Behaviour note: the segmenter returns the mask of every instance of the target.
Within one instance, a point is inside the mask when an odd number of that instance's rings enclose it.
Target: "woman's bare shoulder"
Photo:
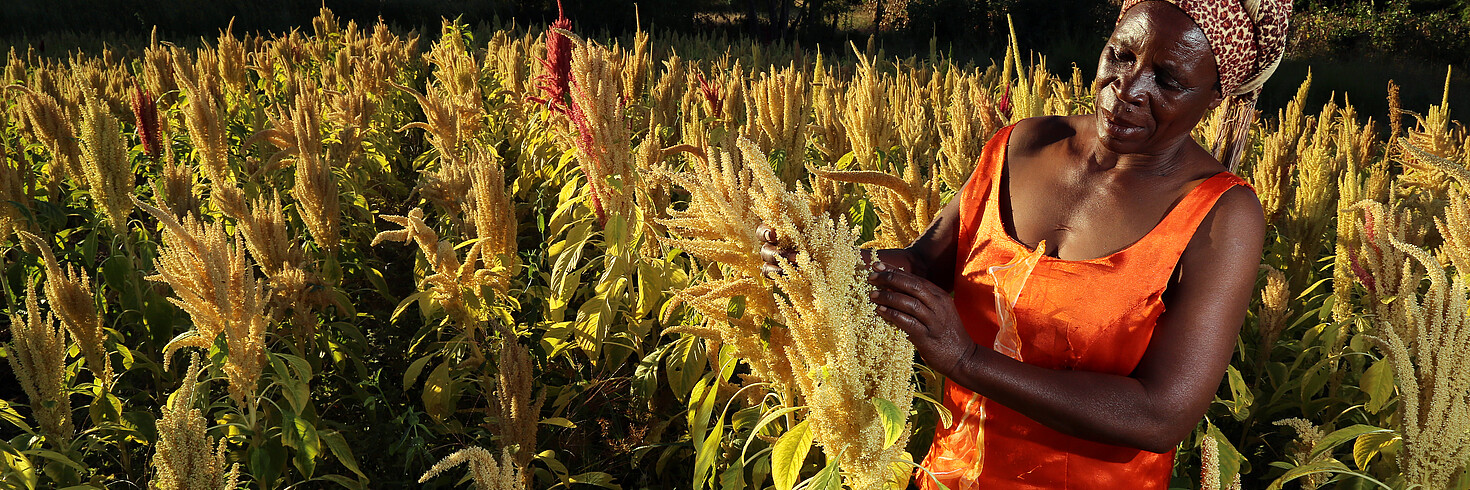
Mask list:
[[[1207,268],[1219,269],[1229,262],[1251,263],[1259,260],[1266,227],[1262,205],[1254,192],[1246,186],[1235,186],[1225,191],[1216,201],[1213,207],[1200,223],[1185,250],[1183,259],[1197,264],[1208,263]]]
[[[1078,135],[1079,131],[1090,117],[1084,116],[1041,116],[1024,119],[1016,123],[1010,136],[1008,147],[1010,156],[1022,158],[1035,155],[1053,146],[1065,143]]]
[[[1223,193],[1218,199],[1212,212],[1207,218],[1214,224],[1225,224],[1224,228],[1254,234],[1263,234],[1266,226],[1263,208],[1258,197],[1248,186],[1235,186]]]

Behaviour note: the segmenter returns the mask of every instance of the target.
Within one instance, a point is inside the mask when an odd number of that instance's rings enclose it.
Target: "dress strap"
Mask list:
[[[1217,201],[1225,192],[1237,186],[1244,186],[1254,192],[1254,188],[1245,180],[1227,171],[1221,171],[1203,182],[1190,191],[1186,195],[1165,217],[1156,230],[1143,239],[1151,242],[1142,247],[1134,247],[1140,252],[1156,256],[1171,263],[1176,263],[1193,237],[1202,222],[1214,208]]]
[[[960,199],[960,214],[958,251],[963,254],[971,250],[983,222],[989,201],[994,198],[995,186],[1005,162],[1010,135],[1015,126],[1011,125],[1001,129],[986,143],[971,175],[961,192],[955,199]]]

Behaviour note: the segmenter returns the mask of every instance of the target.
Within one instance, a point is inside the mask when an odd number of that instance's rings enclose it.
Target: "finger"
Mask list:
[[[891,324],[903,331],[912,339],[921,338],[928,336],[928,330],[927,326],[912,316],[897,310],[882,305],[876,306],[876,312],[879,317],[885,319]]]
[[[932,303],[950,298],[948,294],[930,281],[904,270],[893,267],[880,261],[875,267],[876,270],[869,274],[869,283],[882,289],[889,289],[904,293],[919,299],[928,303]]]
[[[778,264],[776,258],[782,251],[774,244],[767,243],[761,246],[759,254],[762,261],[767,264]]]
[[[779,266],[784,261],[776,259],[779,257],[786,262],[795,262],[797,254],[794,250],[779,248],[775,245],[769,244],[764,244],[759,251],[759,256],[762,262],[766,264]]]
[[[931,323],[934,317],[933,312],[923,301],[907,294],[890,290],[879,289],[869,293],[870,300],[877,305],[901,312],[927,325]]]
[[[783,274],[781,267],[768,263],[762,265],[761,268],[762,274],[768,279],[775,279]]]
[[[756,233],[759,238],[768,243],[773,244],[777,243],[779,238],[775,230],[771,227],[763,223],[758,226]]]

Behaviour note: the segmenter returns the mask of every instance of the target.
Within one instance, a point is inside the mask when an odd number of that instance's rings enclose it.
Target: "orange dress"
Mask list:
[[[1141,360],[1164,305],[1160,299],[1178,261],[1200,222],[1226,190],[1246,182],[1224,171],[1193,188],[1155,228],[1137,242],[1111,255],[1089,260],[1071,261],[1043,255],[1012,239],[1002,226],[998,202],[1000,179],[1012,126],[1005,128],[987,143],[972,179],[962,191],[954,300],[968,333],[977,342],[1022,361],[1047,368],[1129,375]],[[946,428],[941,421],[924,466],[950,489],[1166,489],[1175,455],[1093,442],[1063,434],[947,380],[944,389],[944,404],[953,414],[954,424]],[[935,482],[922,472],[915,477],[924,490],[936,489]]]

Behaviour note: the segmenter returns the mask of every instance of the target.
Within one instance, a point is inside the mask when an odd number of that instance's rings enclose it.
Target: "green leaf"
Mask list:
[[[637,285],[638,293],[635,305],[634,316],[638,318],[644,318],[658,305],[663,293],[665,286],[664,276],[668,266],[661,268],[659,264],[651,264],[640,260],[637,265]]]
[[[534,458],[535,460],[540,461],[544,464],[561,479],[565,479],[569,475],[569,471],[562,462],[555,457],[554,451],[548,450],[538,453]]]
[[[5,464],[0,467],[5,469],[5,473],[0,473],[5,478],[0,478],[0,481],[8,482],[13,481],[24,484],[23,488],[34,489],[39,481],[37,469],[30,460],[4,440],[0,440],[0,461]]]
[[[614,478],[610,474],[603,472],[587,472],[568,477],[567,480],[572,483],[592,485],[611,489],[620,490],[623,488],[614,482]]]
[[[310,378],[310,369],[303,359],[286,354],[273,353],[270,356],[270,362],[275,375],[275,380],[281,387],[281,394],[286,397],[291,409],[299,413],[306,411],[310,401],[310,389],[305,380]]]
[[[408,367],[403,376],[402,389],[407,390],[413,386],[426,364],[431,360],[432,356],[424,356],[416,360]]]
[[[718,475],[719,482],[717,488],[726,489],[730,489],[747,488],[744,477],[745,473],[745,466],[737,464],[730,464]]]
[[[698,449],[696,456],[692,488],[696,490],[703,489],[709,481],[710,473],[714,466],[715,458],[721,454],[720,445],[724,428],[723,413],[715,418],[713,423]],[[711,387],[707,389],[710,394],[709,399],[713,400],[714,396],[719,390],[715,387]]]
[[[453,413],[453,386],[448,361],[438,365],[430,374],[423,389],[422,398],[426,412],[436,420],[442,421]]]
[[[396,323],[397,318],[406,310],[408,306],[415,304],[421,299],[427,297],[429,291],[420,291],[414,293],[400,301],[390,316],[389,323],[391,324]]]
[[[698,401],[693,411],[689,412],[690,433],[696,448],[700,447],[704,444],[704,440],[709,420],[712,414],[718,392],[718,387],[714,385],[713,379],[706,375],[697,382],[691,394],[691,402]]]
[[[747,300],[745,295],[739,295],[729,298],[727,305],[726,313],[729,318],[736,319],[741,318],[744,314]]]
[[[751,432],[752,436],[746,439],[741,456],[743,462],[750,443],[758,438],[753,435],[760,433],[765,426],[775,419],[793,411],[805,408],[805,406],[799,406],[795,407],[785,407],[766,413],[754,427]]]
[[[914,395],[916,399],[922,400],[932,405],[939,417],[944,427],[948,428],[953,425],[953,413],[942,403],[925,393],[915,392]]]
[[[103,278],[109,288],[120,293],[117,298],[123,303],[124,310],[142,310],[142,306],[139,302],[140,298],[133,283],[134,276],[131,258],[124,255],[114,255],[105,260],[101,266]]]
[[[828,460],[828,464],[819,472],[806,482],[807,484],[804,488],[808,490],[842,490],[842,480],[840,472],[840,463],[836,458]]]
[[[1296,467],[1289,470],[1276,480],[1271,483],[1267,490],[1280,490],[1284,484],[1298,478],[1317,473],[1328,473],[1336,471],[1347,471],[1346,467],[1336,460],[1330,459]]]
[[[321,442],[315,427],[311,422],[288,411],[282,411],[282,428],[283,444],[296,450],[294,461],[297,468],[309,479],[314,471],[316,460],[320,454]]]
[[[110,393],[103,391],[99,385],[94,391],[94,397],[89,409],[89,414],[94,425],[98,425],[115,424],[121,422],[122,406],[121,400]]]
[[[396,303],[400,300],[391,293],[386,281],[381,271],[375,268],[367,267],[363,269],[367,278],[378,294],[390,302]]]
[[[280,438],[269,438],[264,444],[249,451],[249,473],[257,482],[275,482],[280,474],[286,459],[286,449],[282,446]]]
[[[1403,439],[1395,432],[1372,432],[1358,437],[1355,442],[1353,452],[1354,463],[1361,470],[1366,470],[1373,457],[1381,453],[1393,451],[1393,447]]]
[[[539,423],[549,425],[571,429],[577,427],[577,425],[564,417],[551,417],[539,421]]]
[[[336,459],[361,479],[368,480],[367,476],[360,470],[358,463],[350,447],[340,432],[336,431],[325,431],[320,433],[321,438]]]
[[[807,421],[802,421],[781,437],[777,442],[772,452],[772,474],[777,490],[791,490],[796,483],[799,473],[813,442],[814,437],[809,428]]]
[[[17,411],[12,407],[8,401],[0,399],[0,419],[7,423],[14,425],[24,431],[29,432],[33,431],[30,425],[26,423],[25,418]]]
[[[76,462],[64,455],[54,451],[43,449],[32,449],[21,452],[26,455],[37,456],[61,463],[74,469],[81,471],[87,468],[81,464]]]
[[[364,488],[360,482],[341,475],[330,474],[328,475],[324,475],[314,478],[317,480],[323,480],[335,483],[349,489],[359,489]]]
[[[658,369],[660,359],[675,343],[667,343],[660,346],[641,359],[635,370],[633,384],[633,390],[635,395],[641,398],[652,398],[658,387]]]
[[[1321,439],[1314,447],[1311,455],[1307,460],[1315,460],[1322,454],[1331,452],[1339,445],[1350,440],[1352,440],[1364,435],[1377,432],[1392,432],[1390,430],[1369,425],[1359,424],[1334,431]]]
[[[885,399],[875,397],[871,401],[877,411],[884,428],[885,434],[883,447],[886,449],[894,444],[901,438],[907,417],[894,403]]]
[[[1359,388],[1369,396],[1369,400],[1365,405],[1365,409],[1370,413],[1376,414],[1382,411],[1392,397],[1394,389],[1394,376],[1391,364],[1386,358],[1376,362],[1363,373],[1359,381]]]
[[[582,304],[579,309],[573,330],[575,343],[581,350],[585,352],[590,362],[595,366],[599,364],[600,353],[612,322],[615,318],[613,312],[608,308],[606,303],[601,301],[589,301]]]
[[[1239,421],[1244,421],[1249,415],[1251,406],[1254,400],[1254,396],[1248,384],[1243,378],[1240,372],[1232,365],[1227,366],[1227,376],[1229,385],[1234,403],[1229,405],[1233,417]]]
[[[707,365],[704,353],[704,343],[698,337],[691,335],[683,335],[675,344],[670,353],[665,359],[666,372],[669,378],[669,385],[677,397],[682,400],[689,396],[691,388],[702,375]]]

